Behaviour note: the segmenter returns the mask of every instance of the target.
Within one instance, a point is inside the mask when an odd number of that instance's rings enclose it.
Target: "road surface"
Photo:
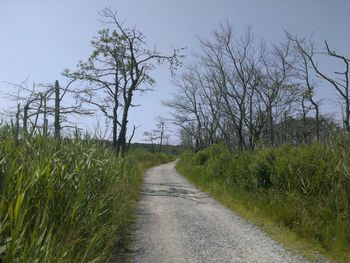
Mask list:
[[[133,250],[135,263],[180,263],[184,262],[195,263],[199,262],[208,263],[212,262],[223,263],[228,262],[243,263],[282,263],[307,262],[300,257],[287,251],[276,242],[272,240],[257,227],[245,221],[224,207],[204,193],[197,189],[175,171],[175,162],[155,167],[147,171],[145,175],[141,199],[138,210],[134,233],[134,245]]]

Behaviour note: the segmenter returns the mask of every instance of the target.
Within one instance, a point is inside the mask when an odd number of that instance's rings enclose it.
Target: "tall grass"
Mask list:
[[[342,139],[331,145],[314,144],[314,145],[296,147],[286,146],[274,149],[265,149],[240,153],[230,153],[226,146],[216,145],[195,154],[188,152],[183,154],[178,165],[179,171],[186,175],[195,183],[227,203],[237,203],[253,217],[262,217],[268,221],[286,228],[294,233],[301,239],[320,247],[322,251],[338,262],[350,262],[350,175],[349,171],[350,165],[349,144],[347,140]],[[231,207],[238,207],[236,204]]]
[[[132,215],[132,211],[139,192],[142,181],[142,169],[153,164],[167,160],[166,156],[157,156],[144,153],[135,153],[123,159],[117,158],[113,152],[100,145],[87,140],[74,139],[61,142],[50,139],[36,138],[18,143],[8,136],[3,136],[0,140],[0,182],[1,186],[0,213],[0,259],[5,262],[116,262],[123,259],[122,255],[125,248],[123,244]],[[142,160],[147,162],[141,165]]]

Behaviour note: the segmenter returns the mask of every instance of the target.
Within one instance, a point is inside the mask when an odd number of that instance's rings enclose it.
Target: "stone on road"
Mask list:
[[[207,263],[212,262],[223,263],[227,262],[248,263],[275,263],[307,262],[302,258],[287,251],[279,244],[271,239],[255,226],[245,221],[202,192],[197,189],[175,171],[175,162],[158,166],[147,171],[144,178],[144,184],[138,210],[134,233],[134,263],[178,263],[187,262],[192,263],[203,262]]]

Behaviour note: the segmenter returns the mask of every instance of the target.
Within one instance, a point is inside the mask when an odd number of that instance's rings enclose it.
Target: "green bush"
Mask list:
[[[243,189],[249,191],[255,188],[253,184],[252,183],[253,179],[251,177],[250,168],[251,160],[252,156],[250,152],[244,152],[246,153],[232,155],[232,156],[224,173],[224,175],[227,185],[231,188],[238,188]]]
[[[260,214],[269,219],[288,228],[301,237],[318,243],[332,256],[345,262],[350,261],[350,141],[342,138],[341,143],[336,141],[331,145],[317,144],[296,147],[284,146],[277,148],[269,148],[253,151],[248,151],[240,153],[230,153],[225,146],[215,145],[195,154],[182,156],[178,165],[179,171],[188,176],[191,180],[212,192],[228,193],[233,199],[241,202],[251,209],[258,209]]]
[[[272,150],[268,149],[260,151],[258,154],[255,155],[255,159],[251,165],[250,167],[250,171],[254,176],[255,180],[254,184],[255,184],[257,188],[262,188],[267,189],[273,186],[272,181],[272,177],[276,176],[275,175],[275,173],[276,153]]]

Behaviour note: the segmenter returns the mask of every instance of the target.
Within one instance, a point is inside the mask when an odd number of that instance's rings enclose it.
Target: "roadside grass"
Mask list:
[[[259,226],[274,239],[280,242],[288,249],[304,256],[309,259],[322,262],[328,258],[333,261],[343,263],[350,262],[350,179],[348,170],[350,162],[348,142],[344,141],[340,143],[326,146],[319,144],[297,147],[285,146],[275,149],[263,149],[255,151],[240,153],[230,153],[226,147],[221,145],[216,145],[195,154],[188,152],[184,153],[177,164],[177,170],[198,187],[207,192],[227,207],[233,210],[249,221]]]
[[[0,262],[65,262],[69,263],[82,262],[125,262],[129,239],[130,225],[133,219],[133,210],[137,201],[142,183],[142,175],[145,169],[153,165],[169,161],[169,157],[165,155],[157,155],[139,151],[133,153],[123,159],[117,158],[112,151],[97,143],[89,140],[75,139],[59,141],[48,138],[37,137],[17,143],[9,136],[1,136],[0,145]]]

